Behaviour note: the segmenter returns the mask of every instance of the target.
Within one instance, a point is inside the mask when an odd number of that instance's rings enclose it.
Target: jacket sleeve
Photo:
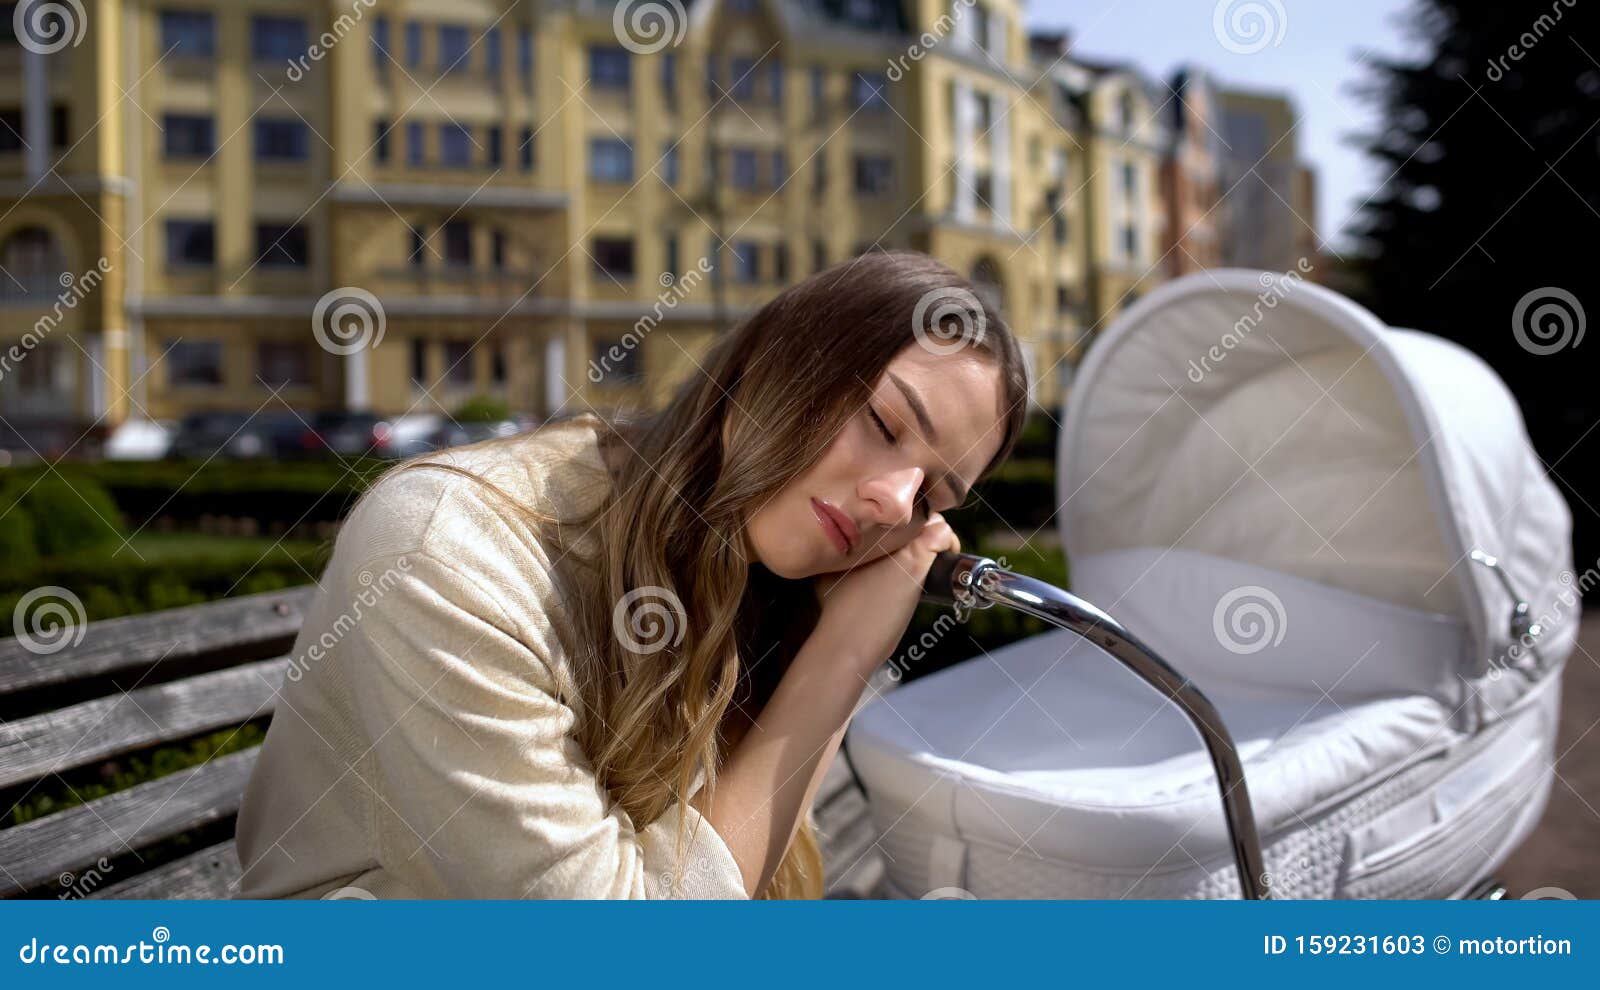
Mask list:
[[[346,675],[367,754],[354,769],[366,782],[380,864],[423,898],[746,898],[741,871],[724,841],[693,807],[680,805],[641,829],[605,793],[571,733],[577,714],[562,700],[554,670],[559,648],[546,619],[529,633],[511,620],[499,600],[507,596],[503,557],[464,544],[423,549],[365,563],[362,573],[384,575],[375,585],[386,586],[347,634],[359,641]],[[689,819],[680,880],[674,882],[679,816]]]

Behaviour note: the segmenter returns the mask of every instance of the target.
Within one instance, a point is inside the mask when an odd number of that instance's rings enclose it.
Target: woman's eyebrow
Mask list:
[[[908,383],[892,372],[886,372],[887,376],[902,393],[928,440],[931,445],[938,442],[938,435],[929,416],[927,409],[920,396]],[[953,473],[948,470],[942,474],[940,479],[950,490],[958,506],[965,502],[969,488],[960,483]]]

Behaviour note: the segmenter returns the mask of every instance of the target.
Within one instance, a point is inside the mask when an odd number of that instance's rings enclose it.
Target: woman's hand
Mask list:
[[[960,552],[960,541],[940,513],[933,513],[917,536],[898,550],[844,572],[822,575],[814,580],[823,609],[813,636],[822,636],[842,654],[864,665],[858,672],[864,677],[891,655],[905,631],[922,594],[924,581],[936,555],[945,550]]]

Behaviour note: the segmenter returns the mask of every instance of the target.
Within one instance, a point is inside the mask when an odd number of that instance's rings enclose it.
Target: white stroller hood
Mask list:
[[[1276,897],[1426,897],[1458,893],[1486,875],[1536,823],[1548,793],[1562,665],[1575,639],[1577,613],[1566,506],[1528,442],[1516,404],[1492,370],[1460,347],[1430,335],[1388,328],[1353,302],[1292,275],[1220,270],[1175,280],[1138,301],[1096,342],[1073,384],[1058,456],[1058,520],[1075,593],[1110,613],[1210,696],[1238,745]],[[893,892],[910,896],[958,886],[982,897],[1232,897],[1240,890],[1211,765],[1193,729],[1171,706],[1096,647],[1062,631],[1026,639],[893,690],[855,716],[846,749],[869,794]],[[1534,653],[1514,646],[1513,597],[1472,551],[1490,554],[1543,630]]]

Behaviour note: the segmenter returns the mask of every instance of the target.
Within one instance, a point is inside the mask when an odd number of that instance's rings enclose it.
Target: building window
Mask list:
[[[774,247],[774,280],[780,283],[786,283],[789,278],[789,251],[787,242],[780,241]]]
[[[1122,244],[1125,258],[1130,261],[1138,260],[1139,255],[1139,246],[1138,227],[1132,223],[1124,223],[1122,229]]]
[[[373,23],[371,38],[371,44],[374,66],[380,75],[385,74],[391,58],[389,51],[390,45],[389,22],[387,16],[378,16]]]
[[[0,154],[12,154],[21,152],[23,148],[22,132],[25,127],[20,109],[0,109]],[[0,19],[4,16],[3,10],[0,10]]]
[[[407,164],[414,167],[420,167],[424,165],[426,160],[425,137],[424,126],[420,123],[413,122],[407,124],[406,130],[407,142]]]
[[[427,357],[428,341],[423,338],[412,338],[410,342],[410,375],[413,385],[426,388],[427,382]]]
[[[751,241],[737,241],[732,246],[735,281],[746,284],[752,284],[760,281],[759,245]]]
[[[819,148],[817,153],[812,156],[811,163],[813,178],[813,194],[820,198],[824,193],[827,185],[827,164],[828,160],[822,149]]]
[[[976,93],[973,98],[975,107],[975,127],[980,135],[987,134],[994,127],[994,99],[990,94],[982,93]]]
[[[262,223],[256,226],[256,252],[258,265],[269,268],[305,268],[309,261],[309,243],[306,227],[301,224]]]
[[[888,109],[887,90],[888,81],[885,74],[880,72],[857,71],[853,74],[851,94],[852,108],[871,112],[882,111]]]
[[[596,182],[627,183],[633,180],[633,152],[630,143],[616,138],[593,138],[590,144],[590,178]]]
[[[506,236],[503,230],[496,228],[491,231],[490,245],[491,249],[491,264],[495,271],[504,271],[506,267],[507,251],[507,245]]]
[[[858,194],[870,196],[885,195],[891,192],[893,183],[893,160],[886,156],[868,155],[856,155],[854,161],[855,189]]]
[[[164,363],[167,369],[168,383],[173,386],[220,386],[223,382],[223,359],[222,340],[192,340],[170,339],[164,342]]]
[[[503,143],[502,128],[497,125],[492,125],[486,128],[486,160],[489,167],[499,168],[503,162]]]
[[[519,29],[517,39],[518,59],[519,71],[526,81],[531,81],[534,73],[534,54],[533,35],[529,29]]]
[[[973,182],[974,196],[979,207],[986,210],[993,210],[993,175],[986,171],[974,173]]]
[[[609,385],[636,382],[643,378],[641,349],[636,342],[632,347],[621,338],[596,338],[592,339],[592,366],[602,370]]]
[[[257,117],[254,122],[255,160],[266,162],[304,162],[309,157],[309,129],[305,123],[297,118],[285,119],[263,118]]]
[[[669,108],[675,107],[676,103],[677,79],[677,70],[676,53],[668,52],[661,55],[661,68],[660,81],[663,103]]]
[[[758,163],[756,151],[751,149],[734,149],[730,152],[733,187],[743,190],[755,190],[758,184]]]
[[[785,151],[781,148],[771,151],[771,180],[772,188],[776,190],[783,186],[787,180],[788,176]]]
[[[769,99],[773,106],[781,108],[783,100],[783,72],[782,65],[774,62],[769,68],[768,82],[769,86]]]
[[[208,158],[215,152],[214,120],[210,116],[167,114],[163,117],[164,153],[167,158]]]
[[[501,71],[502,65],[501,34],[498,26],[491,26],[484,34],[483,39],[485,66],[486,73],[492,77],[498,77]]]
[[[521,168],[525,171],[533,171],[535,164],[535,133],[532,128],[523,128],[519,148],[519,159]]]
[[[674,279],[680,274],[679,240],[676,234],[668,234],[665,239],[664,245],[665,251],[665,263],[664,274]]]
[[[426,264],[427,243],[428,233],[425,225],[419,225],[409,228],[410,246],[408,260],[413,267],[420,268]]]
[[[628,51],[622,47],[596,45],[589,47],[589,68],[590,84],[597,88],[618,90],[625,92],[630,88],[630,64]]]
[[[738,102],[749,102],[755,94],[758,71],[755,60],[749,57],[735,56],[730,58],[729,70],[731,79],[729,94]]]
[[[662,155],[657,167],[660,177],[666,185],[675,187],[678,183],[680,178],[680,153],[678,143],[674,141],[670,141],[664,146]]]
[[[438,49],[436,54],[438,70],[441,74],[465,71],[469,66],[469,41],[467,28],[457,25],[439,25],[437,39]]]
[[[491,381],[496,385],[504,385],[507,381],[508,364],[506,358],[506,351],[507,345],[503,342],[496,342],[490,350],[490,366]]]
[[[596,273],[621,281],[633,279],[635,274],[634,257],[634,244],[631,238],[621,237],[596,237],[591,244]]]
[[[445,355],[446,369],[444,378],[448,385],[459,388],[472,386],[475,379],[472,358],[472,342],[463,340],[447,340],[445,344]]]
[[[821,118],[825,111],[825,87],[826,77],[824,69],[820,66],[813,66],[810,71],[810,95],[813,113],[816,117]]]
[[[251,46],[253,59],[276,62],[291,61],[299,58],[307,53],[308,43],[306,24],[301,18],[266,16],[255,16],[251,22]]]
[[[256,351],[256,375],[261,384],[268,386],[302,385],[310,383],[311,360],[308,347],[301,341],[258,341]]]
[[[168,10],[160,13],[161,43],[163,52],[182,58],[212,58],[215,54],[215,24],[213,16],[209,12]]]
[[[462,220],[453,220],[445,223],[441,229],[445,245],[444,260],[447,265],[461,267],[470,267],[473,261],[472,254],[472,240],[470,223]]]
[[[465,125],[452,122],[448,122],[440,125],[439,131],[441,163],[448,167],[469,167],[472,163],[472,140],[469,128]]]
[[[390,122],[385,119],[378,119],[374,125],[374,151],[377,164],[388,164],[391,159],[391,148],[389,135],[391,128]]]
[[[417,69],[421,67],[423,56],[423,27],[421,23],[413,21],[405,24],[405,60],[408,67],[412,69]]]
[[[827,251],[825,242],[820,239],[815,239],[812,244],[812,264],[813,272],[819,272],[827,267]]]
[[[214,223],[210,221],[180,220],[166,220],[167,262],[170,267],[212,266],[215,260],[215,232]]]

